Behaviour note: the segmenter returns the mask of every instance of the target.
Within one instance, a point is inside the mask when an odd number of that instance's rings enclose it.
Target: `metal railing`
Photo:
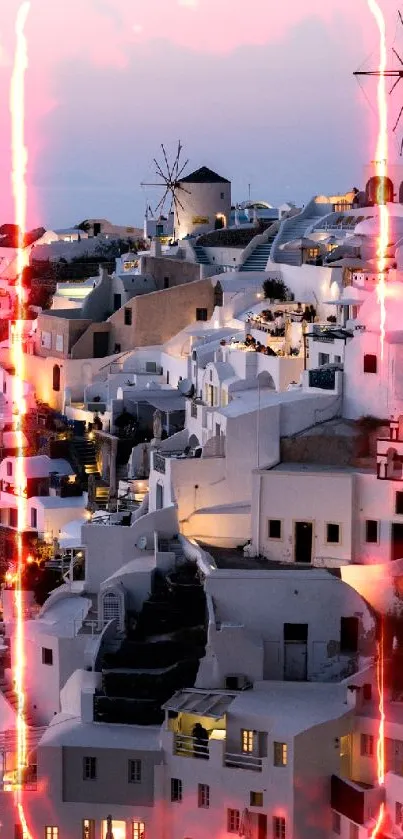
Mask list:
[[[153,456],[153,465],[154,469],[162,474],[165,474],[166,468],[165,462],[165,458],[159,453],[154,451]]]
[[[173,747],[175,756],[190,757],[200,759],[209,759],[209,745],[207,740],[204,742],[192,736],[180,734],[174,734],[174,745]]]
[[[262,772],[262,758],[249,753],[228,753],[226,752],[224,756],[224,766],[232,768],[239,768]]]

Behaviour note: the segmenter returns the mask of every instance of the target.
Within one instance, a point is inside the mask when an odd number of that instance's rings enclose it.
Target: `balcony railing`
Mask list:
[[[165,458],[160,454],[158,452],[154,452],[153,455],[153,463],[154,469],[162,474],[165,474],[166,468],[165,462]]]
[[[224,763],[226,767],[246,769],[261,772],[262,770],[262,758],[249,753],[228,753],[226,752],[224,756]]]
[[[178,756],[195,758],[200,759],[209,759],[209,746],[208,741],[205,742],[191,736],[179,734],[175,734],[174,739],[174,754]]]
[[[37,791],[37,765],[33,765],[28,767],[23,770],[22,776],[19,780],[17,770],[15,770],[4,772],[0,782],[0,790],[7,792],[15,792],[19,789],[26,791]]]

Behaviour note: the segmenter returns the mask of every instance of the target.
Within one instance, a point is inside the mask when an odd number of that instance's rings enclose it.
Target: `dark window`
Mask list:
[[[214,306],[221,307],[223,306],[223,290],[220,282],[218,281],[215,286],[214,289]]]
[[[42,647],[42,663],[49,666],[53,665],[53,653],[52,649]]]
[[[364,373],[368,373],[377,374],[377,356],[370,354],[364,354],[363,371]]]
[[[83,757],[83,780],[96,780],[96,757]]]
[[[318,362],[319,366],[322,366],[328,364],[330,360],[330,355],[322,352],[320,352],[318,356]]]
[[[283,629],[284,637],[284,641],[292,642],[307,643],[308,637],[308,624],[285,623]]]
[[[113,306],[115,312],[121,308],[121,294],[119,293],[115,293],[114,296],[113,301],[114,299]]]
[[[115,343],[114,350],[114,354],[116,354],[121,352],[121,344],[119,343]]]
[[[171,802],[182,802],[182,780],[175,778],[171,778]]]
[[[141,783],[142,777],[142,767],[140,759],[129,759],[128,764],[128,782],[136,784]]]
[[[370,701],[372,697],[372,685],[369,683],[365,683],[363,686],[363,699],[366,701]]]
[[[52,384],[54,393],[55,392],[59,392],[60,390],[60,382],[61,378],[60,371],[60,366],[58,365],[54,365],[53,368],[53,380]]]
[[[125,308],[124,311],[124,324],[127,325],[132,325],[132,309],[130,308]]]
[[[3,382],[3,393],[6,394],[7,390],[7,383],[5,379]]]
[[[286,833],[286,823],[284,817],[274,816],[273,819],[273,839],[285,839]]]
[[[401,803],[397,801],[395,803],[395,822],[397,825],[401,825],[403,820],[403,810],[402,803]]]
[[[340,653],[356,653],[358,649],[358,618],[354,617],[342,617],[340,623]]]
[[[341,831],[341,818],[340,814],[334,811],[332,813],[332,830],[334,834],[340,835]]]
[[[360,740],[360,752],[361,756],[373,757],[374,752],[374,739],[373,735],[369,734],[361,733]]]
[[[262,807],[263,805],[263,792],[257,792],[251,791],[250,794],[250,806],[253,807]]]
[[[359,837],[359,829],[357,824],[351,822],[350,824],[350,828],[349,832],[350,836],[350,839],[358,839]]]
[[[269,520],[268,527],[268,535],[270,539],[281,539],[281,520]]]
[[[378,520],[366,520],[366,543],[378,543]]]
[[[18,526],[18,509],[16,508],[10,508],[9,511],[9,526],[15,528],[19,527]]]
[[[93,227],[93,233],[94,237],[98,236],[101,232],[102,227],[101,223],[97,222],[94,222]]]
[[[8,478],[12,476],[12,463],[11,461],[7,461],[6,470]]]
[[[340,540],[340,525],[332,523],[328,523],[326,526],[326,540],[328,544],[339,544]]]
[[[402,491],[398,491],[397,493],[396,491],[395,502],[395,512],[396,514],[403,515],[403,493]]]
[[[198,784],[198,808],[209,808],[210,804],[210,789],[209,785],[201,783],[202,784]]]
[[[221,192],[220,195],[221,200],[224,200],[225,195],[224,192]]]
[[[31,508],[31,527],[36,529],[37,527],[37,512],[36,508]]]
[[[170,374],[169,370],[167,370],[166,377],[166,383],[169,384],[170,382]]]
[[[165,289],[169,288],[170,284],[170,278],[166,276],[164,278],[164,289]]]
[[[196,320],[199,321],[207,321],[207,308],[197,308],[196,311]]]
[[[236,809],[227,809],[227,833],[239,833],[240,823],[240,811]]]

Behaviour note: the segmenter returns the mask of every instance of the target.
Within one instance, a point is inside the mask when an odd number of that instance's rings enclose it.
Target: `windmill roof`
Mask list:
[[[186,176],[180,179],[180,183],[231,183],[228,179],[224,178],[206,166],[203,166]]]

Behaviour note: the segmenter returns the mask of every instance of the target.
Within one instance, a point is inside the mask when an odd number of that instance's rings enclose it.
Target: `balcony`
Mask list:
[[[164,456],[157,452],[153,452],[153,468],[158,472],[162,474],[165,474],[166,469],[165,460]]]
[[[250,753],[231,753],[225,752],[224,757],[224,766],[231,768],[235,768],[246,769],[254,771],[261,772],[262,770],[263,759]]]
[[[384,789],[379,787],[375,787],[371,785],[345,779],[332,774],[331,781],[331,808],[355,823],[359,825],[364,825],[371,816],[372,813],[377,811],[384,798]]]
[[[174,736],[173,751],[176,756],[184,757],[188,757],[200,759],[209,759],[210,755],[209,744],[207,740],[205,743],[192,736],[180,734],[175,734]]]

